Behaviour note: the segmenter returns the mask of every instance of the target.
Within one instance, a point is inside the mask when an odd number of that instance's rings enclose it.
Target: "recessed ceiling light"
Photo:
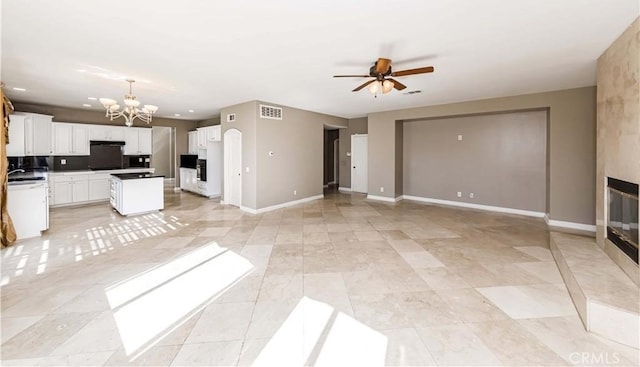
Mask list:
[[[175,113],[174,116],[176,117],[180,117],[181,115],[177,113]]]
[[[13,87],[12,89],[16,91],[25,92],[26,90],[25,88]]]
[[[83,104],[84,107],[92,107],[92,105],[90,104]]]
[[[190,113],[194,113],[195,111],[192,109],[189,110]]]
[[[96,101],[98,99],[95,97],[88,97],[88,100],[91,100]]]

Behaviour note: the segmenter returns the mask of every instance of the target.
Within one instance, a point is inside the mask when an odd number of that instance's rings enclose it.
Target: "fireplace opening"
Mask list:
[[[607,238],[628,256],[638,265],[639,220],[638,210],[639,206],[638,195],[640,185],[608,177],[608,207]]]

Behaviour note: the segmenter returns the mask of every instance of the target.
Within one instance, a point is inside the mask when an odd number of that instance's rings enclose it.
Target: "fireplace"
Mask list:
[[[639,206],[638,195],[640,185],[608,177],[608,209],[607,232],[607,238],[636,263],[638,265],[639,219],[638,210]]]

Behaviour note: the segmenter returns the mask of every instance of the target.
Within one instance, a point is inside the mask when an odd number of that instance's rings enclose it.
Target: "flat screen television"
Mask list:
[[[89,168],[93,170],[123,169],[123,150],[124,142],[106,141],[91,141],[90,145]]]

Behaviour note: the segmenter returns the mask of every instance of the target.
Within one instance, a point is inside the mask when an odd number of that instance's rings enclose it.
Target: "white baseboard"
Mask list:
[[[385,197],[372,195],[367,195],[366,199],[381,201],[395,203],[401,200],[402,200],[402,196],[401,196],[394,198]]]
[[[173,190],[175,192],[180,192],[181,190],[181,188],[179,187],[174,187]]]
[[[248,212],[252,214],[259,214],[279,209],[297,205],[308,202],[316,200],[323,199],[325,195],[321,194],[297,200],[275,205],[263,208],[258,209],[254,209],[242,206],[239,208],[242,210]]]
[[[350,187],[339,187],[338,190],[344,192],[350,192],[352,191]]]
[[[545,213],[544,219],[548,226],[553,227],[563,228],[583,231],[590,232],[596,232],[596,226],[594,225],[571,222],[554,220],[550,219]]]
[[[445,200],[429,198],[419,197],[407,195],[403,195],[402,198],[408,200],[452,206],[476,209],[496,212],[542,218],[545,216],[545,213],[518,209],[500,207],[454,201]]]

